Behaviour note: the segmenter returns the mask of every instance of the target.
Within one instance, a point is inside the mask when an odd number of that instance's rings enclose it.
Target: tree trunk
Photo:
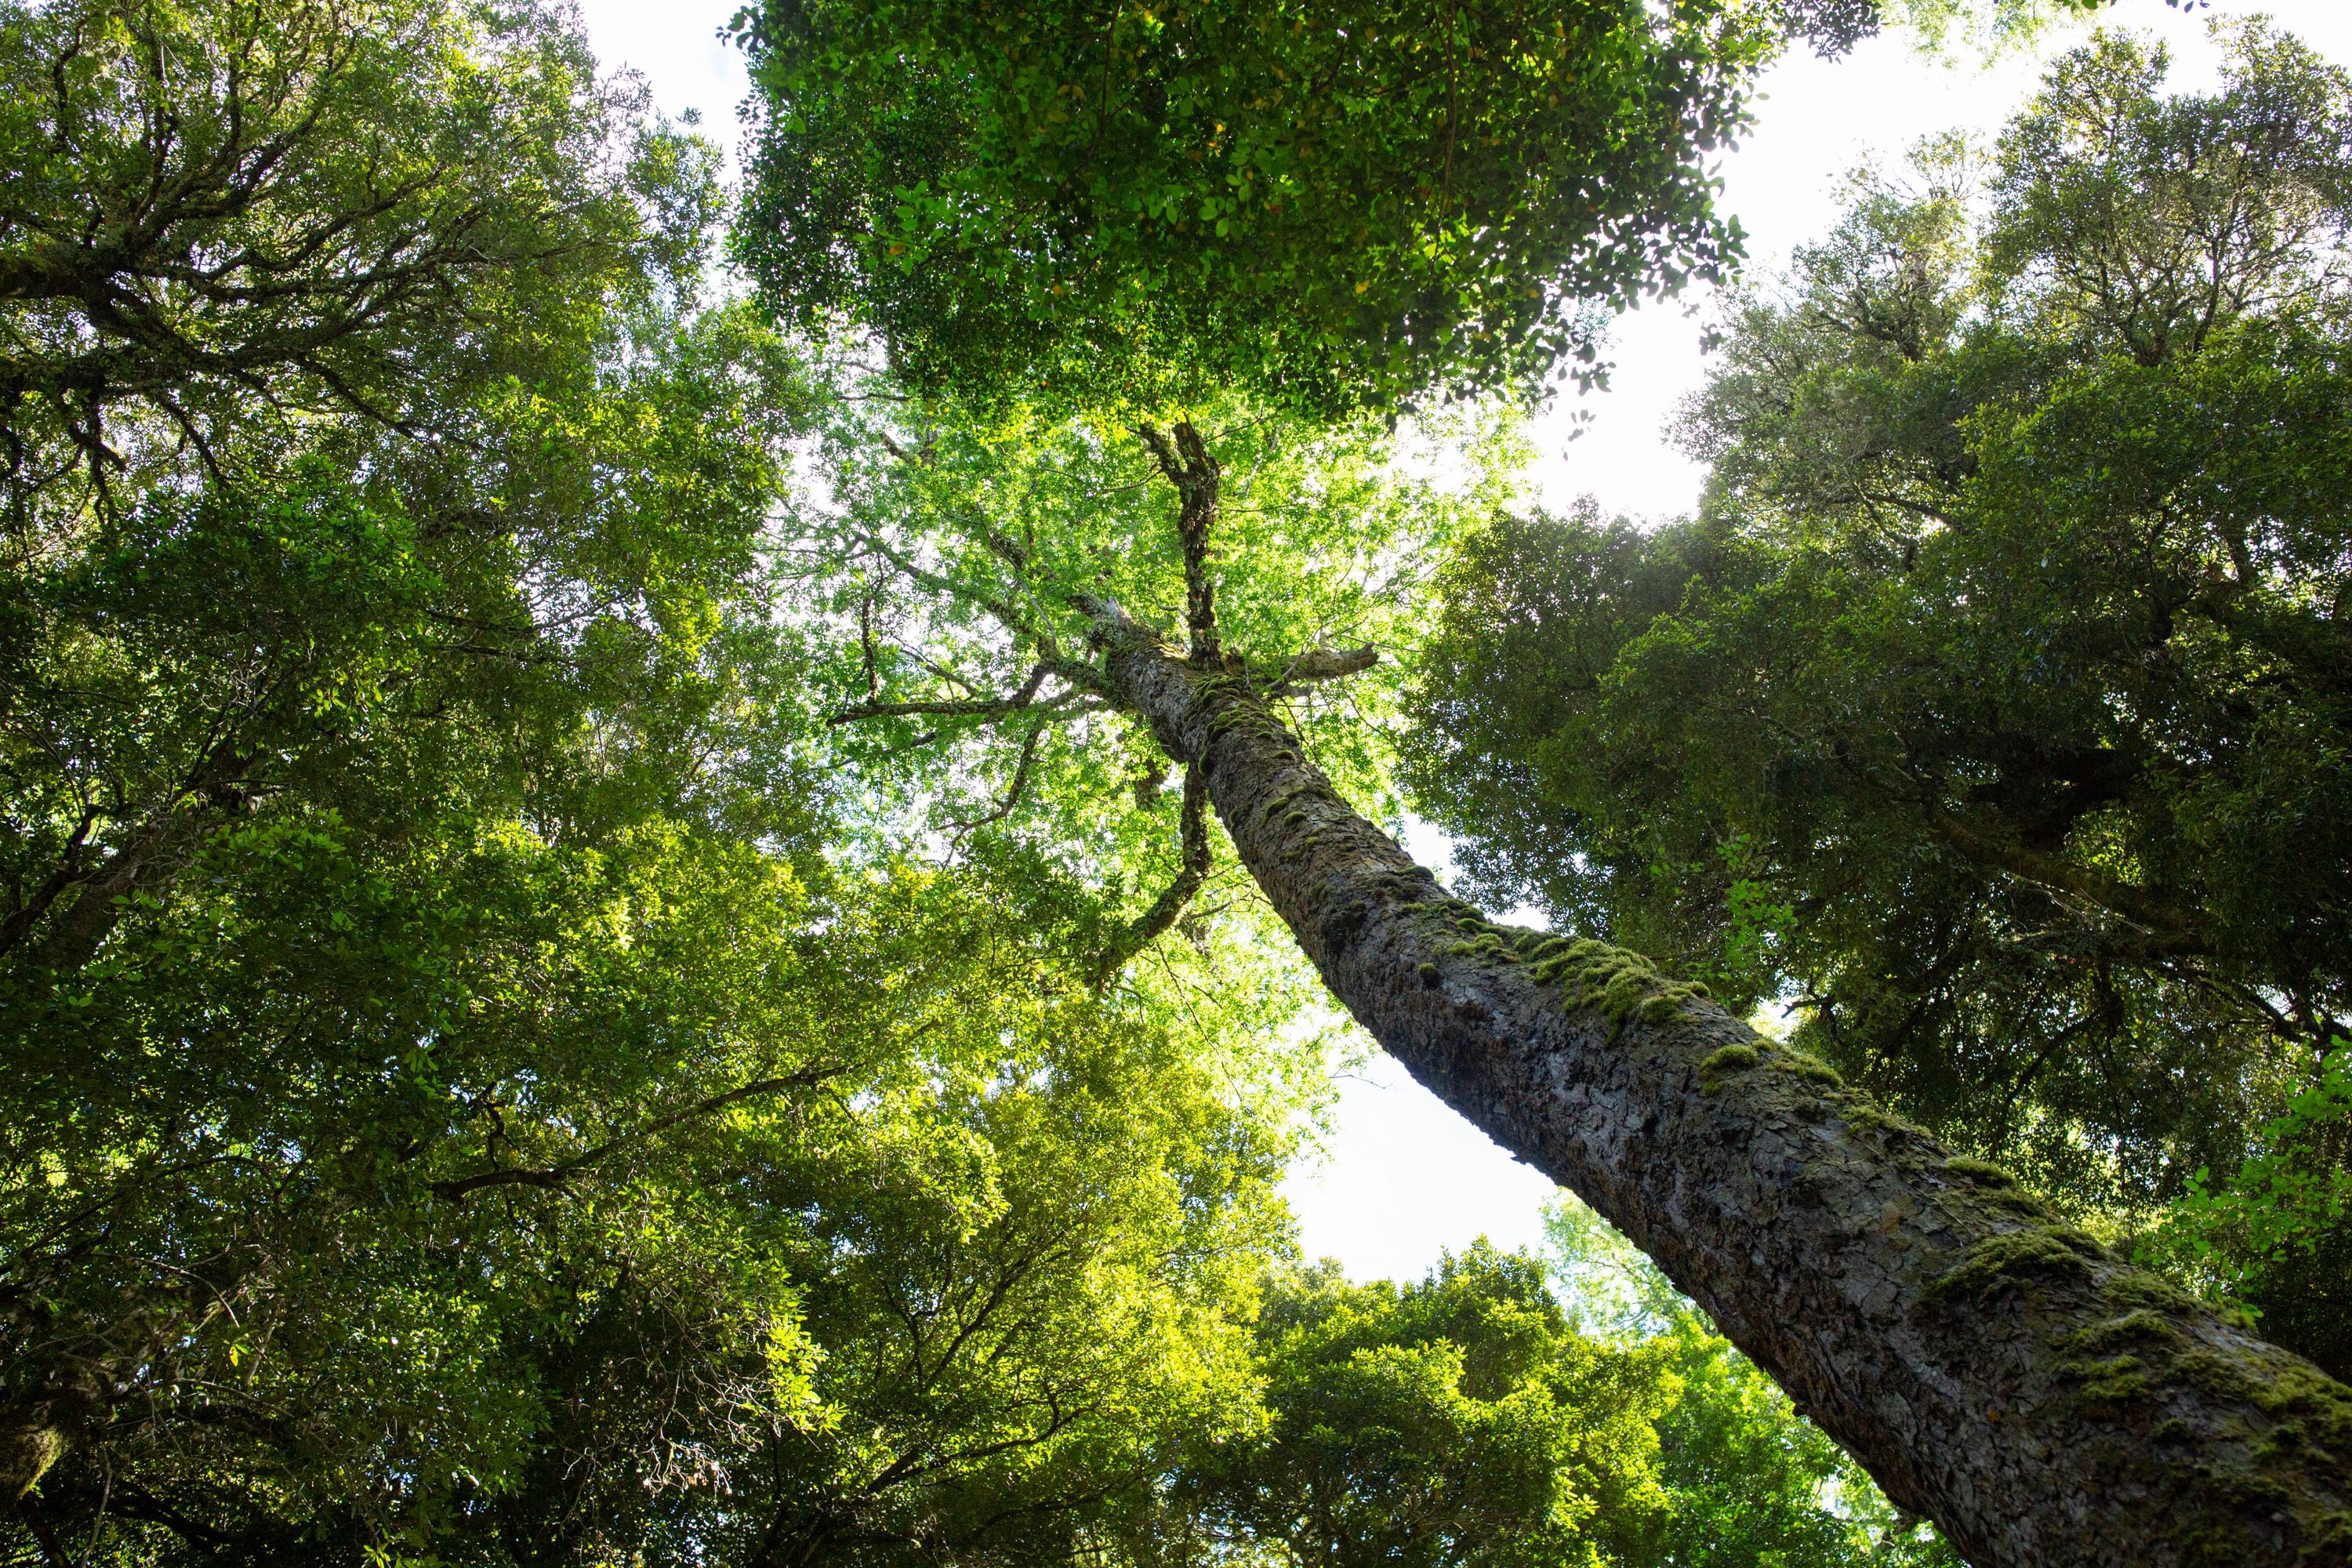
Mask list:
[[[1627,1234],[1906,1509],[1929,1516],[1979,1568],[2308,1564],[2352,1563],[2352,1392],[2068,1226],[1996,1169],[1951,1152],[1843,1085],[1826,1066],[1764,1040],[1713,1004],[1622,950],[1486,923],[1340,799],[1237,669],[1191,667],[1148,631],[1110,608],[1100,617],[1110,687],[1149,721],[1170,753],[1205,775],[1213,806],[1248,867],[1335,994],[1413,1077],[1504,1146],[1572,1190]]]

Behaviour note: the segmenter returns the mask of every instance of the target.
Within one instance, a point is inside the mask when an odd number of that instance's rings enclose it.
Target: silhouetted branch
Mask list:
[[[839,1067],[828,1067],[756,1081],[710,1097],[658,1119],[634,1131],[608,1141],[560,1163],[546,1168],[495,1170],[432,1184],[429,1190],[443,1199],[458,1203],[476,1191],[502,1186],[530,1186],[551,1189],[564,1189],[574,1175],[625,1148],[650,1140],[682,1123],[751,1098],[796,1089],[812,1088],[839,1074]]]

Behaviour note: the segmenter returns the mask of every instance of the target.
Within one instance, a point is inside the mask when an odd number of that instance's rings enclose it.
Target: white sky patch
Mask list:
[[[2032,56],[2009,58],[1988,69],[1922,60],[1898,37],[1874,38],[1839,62],[1795,55],[1769,72],[1751,135],[1722,163],[1725,208],[1738,216],[1748,235],[1748,277],[1766,281],[1785,268],[1791,247],[1823,236],[1834,220],[1842,179],[1866,160],[1893,171],[1921,137],[1962,128],[1990,139],[2032,93],[2047,58],[2087,35],[2089,22],[2053,30]],[[1381,1056],[1345,1080],[1327,1152],[1295,1169],[1284,1189],[1298,1216],[1307,1256],[1338,1258],[1356,1278],[1416,1279],[1482,1235],[1504,1248],[1540,1244],[1540,1205],[1552,1184],[1500,1150]],[[1711,300],[1696,293],[1637,310],[1617,323],[1610,390],[1560,399],[1533,430],[1540,458],[1533,477],[1546,506],[1563,510],[1588,492],[1609,512],[1663,521],[1694,509],[1705,474],[1667,442],[1664,430],[1679,403],[1700,387],[1709,366],[1699,347]],[[604,68],[631,68],[646,76],[657,107],[673,117],[699,110],[703,130],[733,153],[740,143],[735,110],[749,89],[742,57],[717,37],[739,0],[583,0],[580,11]],[[2216,55],[2205,32],[2210,18],[2266,14],[2333,62],[2352,66],[2352,0],[2217,0],[2206,10],[2178,11],[2158,0],[2123,0],[2100,13],[2098,24],[2157,34],[2173,47],[2172,89],[2200,90],[2213,83]],[[1441,837],[1419,824],[1407,847],[1444,876],[1451,860]],[[1591,416],[1572,441],[1579,411]]]
[[[2032,54],[2003,58],[1990,69],[1924,60],[1899,37],[1879,36],[1838,62],[1793,54],[1766,74],[1753,131],[1721,166],[1724,209],[1737,215],[1748,234],[1748,278],[1765,283],[1786,268],[1792,248],[1823,237],[1838,216],[1838,193],[1847,173],[1868,162],[1896,174],[1912,145],[1937,132],[1965,129],[1989,142],[2033,93],[2050,56],[2087,37],[2092,21],[2053,29]],[[1659,523],[1694,510],[1705,476],[1703,468],[1675,449],[1664,434],[1679,403],[1700,387],[1707,363],[1699,341],[1714,312],[1711,292],[1694,289],[1679,300],[1658,301],[1619,320],[1609,350],[1615,365],[1608,392],[1561,396],[1532,432],[1540,456],[1535,477],[1545,506],[1561,511],[1590,493],[1606,512]],[[2123,0],[2099,13],[2096,25],[2153,34],[2169,44],[2174,60],[2168,84],[2177,91],[2212,88],[2220,55],[2207,37],[2211,19],[2264,14],[2332,61],[2352,66],[2352,0],[2218,0],[2206,10],[2177,10],[2158,0]],[[1591,416],[1576,436],[1579,412]]]

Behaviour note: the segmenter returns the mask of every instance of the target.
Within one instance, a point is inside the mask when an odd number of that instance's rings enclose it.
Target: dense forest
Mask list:
[[[1900,1568],[2352,1563],[2352,78],[2270,24],[2221,20],[2222,81],[2178,91],[2163,50],[2120,26],[2064,50],[1996,142],[1943,139],[1850,184],[1843,219],[1778,279],[1751,274],[1713,177],[1772,60],[1898,26],[1948,47],[2023,38],[2068,5],[1738,0],[950,5],[932,0],[769,0],[730,30],[752,68],[741,168],[593,58],[572,13],[544,0],[0,0],[0,1563],[10,1568],[1412,1564],[1429,1568]],[[1302,1255],[1277,1186],[1329,1110],[1332,1068],[1364,1037],[1562,1188],[1539,1253],[1472,1247],[1416,1280],[1363,1281]],[[1527,420],[1548,396],[1605,377],[1612,315],[1699,283],[1723,287],[1722,343],[1678,433],[1711,475],[1696,515],[1654,529],[1532,504]],[[1409,813],[1454,835],[1464,876],[1448,889],[1396,847]]]

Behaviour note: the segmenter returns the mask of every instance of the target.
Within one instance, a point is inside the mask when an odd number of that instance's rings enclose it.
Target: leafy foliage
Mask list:
[[[1597,1564],[1612,1561],[1609,1541],[1660,1505],[1647,1471],[1662,1390],[1653,1357],[1615,1353],[1576,1334],[1546,1288],[1539,1266],[1480,1246],[1447,1259],[1420,1286],[1350,1285],[1330,1266],[1271,1281],[1256,1326],[1270,1422],[1262,1435],[1203,1449],[1177,1484],[1193,1524],[1211,1542],[1273,1544],[1286,1562],[1318,1564]]]
[[[825,484],[782,521],[779,570],[820,654],[812,670],[842,758],[862,792],[843,820],[848,833],[1034,836],[1068,870],[1141,905],[1172,879],[1182,797],[1155,742],[1103,691],[1083,604],[1108,602],[1170,631],[1181,626],[1189,590],[1177,517],[1181,503],[1139,433],[1104,421],[1028,415],[983,420],[958,409],[866,400],[840,404],[823,441]],[[1520,449],[1508,422],[1454,422],[1465,458],[1448,479],[1413,477],[1409,441],[1364,421],[1329,428],[1235,399],[1202,413],[1227,478],[1206,574],[1216,598],[1222,650],[1278,693],[1325,766],[1376,807],[1394,798],[1376,725],[1393,702],[1394,667],[1328,666],[1328,657],[1402,643],[1410,595],[1444,542],[1507,495]],[[1251,972],[1305,1002],[1312,984],[1284,941],[1260,942],[1271,916],[1223,847],[1187,931],[1214,947],[1226,977]]]
[[[1478,879],[1682,963],[1738,997],[1793,997],[1803,1043],[1953,1136],[2006,1152],[2077,1204],[2144,1217],[2201,1166],[2234,1170],[2253,1129],[2315,1081],[2346,1012],[2347,778],[2344,359],[2352,100],[2343,74],[2259,23],[2231,29],[2231,67],[2217,94],[2163,96],[2163,53],[2111,35],[2062,59],[1983,173],[1989,211],[1970,219],[1977,155],[1949,142],[1927,150],[1917,186],[1864,180],[1842,227],[1801,257],[1790,291],[1739,306],[1723,366],[1686,413],[1686,438],[1715,468],[1701,517],[1646,537],[1594,518],[1496,524],[1457,558],[1408,771],[1433,814],[1471,834]]]
[[[75,1099],[74,1140],[49,1145],[10,1206],[20,1292],[37,1305],[13,1363],[100,1383],[82,1444],[43,1484],[44,1510],[62,1527],[86,1528],[105,1508],[182,1536],[323,1562],[405,1545],[455,1561],[507,1562],[767,1535],[821,1544],[837,1561],[915,1540],[967,1546],[1019,1534],[1134,1468],[1133,1447],[1157,1431],[1211,1427],[1245,1408],[1246,1354],[1216,1321],[1236,1266],[1271,1236],[1280,1120],[1241,1112],[1175,1038],[1104,1015],[1081,985],[1052,982],[1055,922],[1029,883],[912,873],[813,898],[782,868],[724,841],[646,826],[595,849],[550,849],[515,833],[405,868],[363,867],[319,832],[222,845],[208,920],[133,920],[41,1037],[74,1045],[52,1064],[19,1048],[18,1105]],[[89,1057],[149,1066],[99,1094],[85,1071]]]
[[[2264,1334],[2294,1345],[2331,1370],[2352,1366],[2352,1342],[2341,1307],[2342,1282],[2352,1269],[2352,1151],[2346,1135],[2352,1123],[2352,1089],[2339,1039],[2315,1085],[2294,1096],[2283,1111],[2254,1131],[2250,1156],[2235,1173],[2218,1176],[2202,1166],[2189,1175],[2185,1194],[2144,1239],[2141,1251],[2221,1299],[2234,1301],[2258,1320]]]
[[[1950,1568],[1958,1559],[1934,1529],[1891,1508],[1865,1474],[1800,1415],[1771,1381],[1737,1352],[1633,1246],[1570,1194],[1561,1194],[1546,1208],[1547,1264],[1570,1301],[1578,1329],[1649,1358],[1667,1400],[1654,1419],[1659,1447],[1653,1468],[1664,1504],[1637,1521],[1620,1549],[1628,1565],[1805,1564],[1869,1564],[1875,1568]]]
[[[1564,1194],[1548,1212],[1549,1256],[1503,1255],[1481,1241],[1412,1285],[1349,1283],[1333,1262],[1267,1277],[1255,1331],[1265,1421],[1189,1447],[1129,1542],[1136,1562],[1160,1564],[1214,1563],[1622,1565],[1776,1563],[1785,1568],[1940,1568],[1957,1562],[1931,1531],[1889,1510],[1870,1483],[1624,1241]]]
[[[1775,45],[1775,9],[1735,0],[1685,0],[1664,10],[1623,0],[1537,5],[1185,5],[996,9],[929,4],[793,4],[746,13],[762,111],[740,252],[772,300],[795,313],[849,312],[880,332],[915,381],[978,395],[1038,384],[1086,401],[1146,408],[1227,386],[1327,414],[1449,392],[1530,386],[1563,365],[1591,366],[1596,310],[1721,271],[1737,251],[1737,231],[1715,217],[1704,159],[1740,125],[1744,88]]]

